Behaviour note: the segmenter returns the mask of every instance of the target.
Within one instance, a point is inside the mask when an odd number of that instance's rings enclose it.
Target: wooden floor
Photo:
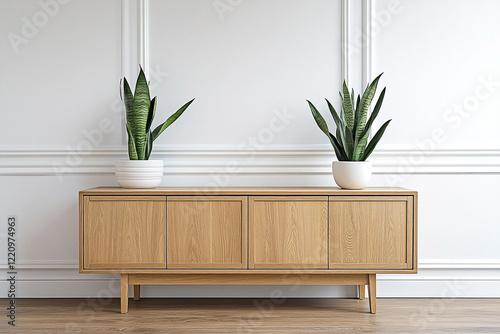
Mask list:
[[[7,325],[6,307],[8,300],[1,299],[0,333],[195,333],[378,333],[500,333],[500,299],[378,299],[377,315],[368,313],[368,301],[353,299],[283,299],[279,300],[261,299],[142,299],[138,301],[130,300],[129,314],[120,314],[120,299],[17,299],[16,328]]]

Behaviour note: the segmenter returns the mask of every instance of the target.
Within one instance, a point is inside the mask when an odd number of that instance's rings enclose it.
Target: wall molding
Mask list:
[[[377,275],[377,296],[382,297],[485,298],[500,298],[500,261],[465,260],[429,260],[419,263],[419,273],[415,275]],[[120,282],[118,274],[87,275],[78,273],[78,263],[73,261],[21,261],[16,266],[17,275],[16,280],[18,294],[19,298],[72,298],[76,297],[85,298],[94,298],[103,296],[116,298],[120,296]],[[204,286],[152,286],[144,288],[143,296],[157,298],[180,297],[253,298],[268,297],[273,286],[262,286],[258,288],[246,286],[211,286],[209,290]],[[356,297],[356,289],[352,286],[331,287],[319,286],[304,286],[297,289],[284,286],[283,291],[285,297],[352,298]],[[0,289],[7,291],[7,281],[3,279],[0,283]],[[5,264],[1,264],[0,268],[5,270]]]
[[[139,40],[138,47],[139,63],[143,66],[146,76],[149,77],[149,65],[150,63],[149,54],[149,0],[139,0],[139,8],[138,31]]]
[[[199,174],[222,173],[230,169],[231,173],[260,175],[277,174],[326,175],[331,173],[331,162],[335,159],[332,149],[327,145],[281,146],[268,146],[244,150],[234,146],[173,146],[157,145],[152,158],[164,160],[166,174]],[[500,149],[437,149],[427,151],[404,146],[389,148],[380,148],[372,154],[374,165],[374,174],[500,174]],[[44,176],[67,174],[113,174],[116,159],[127,159],[125,147],[119,146],[97,147],[90,152],[78,152],[60,148],[28,148],[6,147],[0,148],[0,176],[19,176],[23,175]]]
[[[350,62],[349,58],[350,50],[350,36],[349,31],[350,31],[349,27],[350,21],[349,16],[351,12],[348,0],[342,0],[341,5],[342,16],[341,25],[341,44],[342,42],[341,51],[341,76],[347,80],[350,76]]]

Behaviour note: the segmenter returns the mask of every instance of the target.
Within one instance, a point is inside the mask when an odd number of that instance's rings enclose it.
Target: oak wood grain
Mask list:
[[[330,200],[330,208],[329,212],[330,218],[330,268],[353,269],[371,268],[390,269],[411,269],[413,265],[413,219],[409,217],[413,213],[412,198],[408,196],[358,196],[354,197],[332,196]]]
[[[84,269],[107,268],[166,268],[166,236],[165,231],[166,209],[166,196],[84,196],[84,203],[83,226],[80,242],[83,242],[83,264]]]
[[[143,298],[139,301],[130,300],[130,311],[126,314],[120,314],[120,300],[116,298],[60,299],[17,299],[17,319],[15,329],[7,325],[6,319],[0,323],[0,332],[5,333],[31,334],[76,333],[133,333],[222,334],[246,333],[263,334],[340,334],[363,333],[448,333],[459,334],[482,333],[500,333],[500,299],[418,298],[378,298],[379,307],[376,315],[367,313],[369,306],[368,300],[324,298],[284,298],[291,290],[285,286],[267,298],[226,299],[172,298]],[[7,300],[0,300],[0,305],[7,308]]]
[[[249,201],[249,268],[328,268],[328,253],[327,249],[328,239],[328,198],[324,196],[310,196],[306,197],[296,196],[279,197],[273,196],[250,196]]]
[[[177,197],[169,196],[167,200],[167,268],[171,269],[180,268],[246,268],[247,251],[247,230],[246,226],[247,202],[245,197],[227,196],[212,197],[190,196]]]
[[[127,274],[122,274],[121,277],[121,285],[120,283],[121,289],[121,313],[123,314],[128,312],[128,295],[129,275]]]
[[[223,274],[214,273],[210,274],[181,274],[177,275],[173,274],[160,275],[150,274],[129,274],[129,284],[142,285],[292,285],[296,286],[303,285],[356,285],[369,284],[368,274],[354,274],[338,275],[334,274],[326,275],[305,275],[297,273],[295,274],[266,274],[256,275],[234,274]]]

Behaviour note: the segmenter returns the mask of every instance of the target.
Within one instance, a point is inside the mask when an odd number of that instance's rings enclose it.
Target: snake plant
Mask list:
[[[135,88],[135,92],[133,95],[126,78],[123,78],[123,95],[120,96],[124,102],[126,111],[126,126],[128,137],[128,152],[130,160],[148,160],[152,150],[154,140],[179,117],[189,106],[195,100],[193,99],[185,104],[173,114],[163,123],[159,125],[151,132],[151,126],[156,113],[157,98],[150,99],[149,87],[143,70],[141,66]]]
[[[326,122],[315,106],[308,100],[307,101],[313,116],[319,128],[328,137],[337,157],[338,161],[365,161],[373,151],[386,129],[391,120],[386,121],[375,134],[372,139],[368,142],[371,127],[380,110],[385,94],[386,88],[383,89],[369,118],[368,113],[370,105],[374,97],[381,74],[367,86],[361,97],[358,93],[356,104],[354,100],[355,96],[354,89],[350,94],[345,79],[343,85],[343,92],[339,92],[341,99],[341,111],[339,115],[331,103],[326,99],[327,105],[336,125],[336,131],[335,135],[330,133]]]

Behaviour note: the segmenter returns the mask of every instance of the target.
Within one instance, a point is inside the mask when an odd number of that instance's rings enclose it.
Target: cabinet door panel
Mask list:
[[[232,196],[205,197],[201,196],[169,196],[167,200],[167,268],[246,268],[247,250],[246,206],[247,202],[246,197]]]
[[[328,268],[327,240],[328,209],[326,196],[306,196],[302,197],[294,196],[271,197],[267,196],[250,197],[249,219],[250,257],[250,268]]]
[[[85,196],[84,201],[84,269],[101,268],[166,268],[165,226],[166,216],[166,196]]]
[[[412,269],[412,245],[413,239],[412,216],[413,208],[411,198],[406,196],[393,196],[389,197],[375,196],[358,197],[354,198],[346,196],[331,196],[330,201],[330,230],[329,234],[330,242],[330,268],[335,269]]]

